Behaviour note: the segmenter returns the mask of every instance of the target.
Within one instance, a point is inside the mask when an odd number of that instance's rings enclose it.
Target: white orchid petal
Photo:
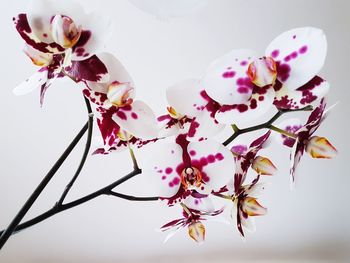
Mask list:
[[[185,115],[189,117],[194,117],[201,113],[207,103],[207,101],[202,97],[201,92],[202,91],[199,86],[199,80],[195,79],[188,79],[177,83],[167,88],[166,93],[167,98],[169,105],[173,108],[180,114]]]
[[[324,63],[327,51],[327,42],[323,31],[317,28],[309,27],[302,28],[296,28],[283,33],[274,39],[270,44],[266,50],[266,56],[272,56],[277,63],[277,69],[278,73],[277,78],[290,89],[296,89],[303,85],[313,78],[314,76],[318,74]]]
[[[234,123],[239,125],[240,124],[251,121],[257,119],[267,112],[273,105],[273,101],[275,92],[272,88],[267,88],[265,94],[260,94],[257,92],[253,94],[248,102],[244,104],[229,106],[224,105],[218,112],[215,117],[219,123],[230,124]]]
[[[48,80],[47,75],[47,71],[41,70],[43,71],[39,71],[34,74],[26,80],[24,81],[16,87],[14,88],[13,93],[18,96],[27,94],[38,88],[39,88]]]
[[[205,186],[211,190],[218,190],[226,184],[233,175],[235,170],[234,161],[233,156],[230,150],[219,143],[215,141],[211,140],[199,142],[190,142],[188,146],[188,151],[191,156],[191,164],[202,172],[202,179],[204,183],[203,189],[204,191]]]
[[[247,74],[248,65],[253,61],[254,61],[256,56],[254,51],[243,49],[234,50],[216,60],[211,64],[200,82],[200,88],[204,89],[210,97],[219,103],[228,105],[244,103],[248,101],[252,93],[253,87],[254,86],[250,80]]]
[[[158,134],[158,128],[157,124],[156,117],[152,110],[148,105],[141,101],[134,101],[131,105],[124,107],[119,108],[116,114],[113,115],[112,119],[124,130],[136,137],[143,139],[153,139],[157,138]]]

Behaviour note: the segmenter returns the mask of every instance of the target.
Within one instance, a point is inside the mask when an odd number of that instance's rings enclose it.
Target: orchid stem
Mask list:
[[[277,112],[270,120],[262,124],[242,129],[239,129],[236,125],[232,125],[234,132],[228,139],[223,142],[223,145],[226,146],[229,144],[239,136],[242,134],[262,129],[272,129],[270,128],[275,126],[271,125],[280,117],[284,114],[289,112],[306,111],[310,111],[314,108],[310,105],[307,106],[299,109],[282,109]]]
[[[56,173],[67,158],[83,136],[88,128],[88,123],[86,123],[73,140],[63,153],[43,179],[34,191],[14,218],[9,225],[5,230],[1,232],[0,241],[0,250],[4,245],[15,230],[23,218],[27,213],[41,193]]]
[[[185,204],[181,202],[180,204],[184,210],[189,216],[192,215],[191,211],[189,209]]]
[[[88,113],[88,132],[87,139],[83,155],[80,163],[74,175],[71,180],[67,185],[59,200],[56,204],[57,205],[61,205],[73,185],[77,179],[80,173],[83,168],[87,158],[90,149],[92,137],[93,127],[93,115],[90,103],[88,99],[84,96],[84,98],[86,105]]]
[[[123,183],[137,175],[142,173],[141,169],[135,169],[135,170],[121,178],[110,184],[92,193],[80,198],[65,204],[57,205],[53,206],[52,208],[41,214],[21,224],[15,226],[15,228],[11,231],[10,235],[13,234],[37,224],[59,213],[77,206],[87,202],[96,198],[103,195],[110,195],[111,191],[117,186]],[[4,234],[5,230],[0,232],[0,234]]]
[[[269,128],[269,129],[284,135],[288,137],[296,139],[298,136],[296,134],[292,133],[289,132],[279,128],[275,126],[271,125]]]
[[[113,196],[117,197],[131,201],[155,201],[159,200],[159,197],[138,197],[124,194],[112,191],[110,191],[109,194]]]
[[[134,152],[132,148],[131,148],[129,143],[128,142],[128,146],[131,158],[133,163],[134,169],[139,169],[139,168]]]

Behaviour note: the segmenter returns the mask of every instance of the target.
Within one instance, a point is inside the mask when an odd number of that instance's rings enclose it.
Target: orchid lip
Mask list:
[[[202,183],[202,175],[200,171],[197,168],[193,167],[188,167],[183,170],[181,174],[181,182],[185,189],[196,187],[200,187]]]

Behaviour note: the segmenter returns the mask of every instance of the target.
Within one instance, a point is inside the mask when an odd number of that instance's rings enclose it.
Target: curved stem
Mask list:
[[[41,193],[67,158],[80,140],[87,130],[88,128],[88,124],[87,122],[63,153],[43,179],[34,191],[14,218],[6,229],[1,233],[0,242],[0,249],[1,249],[26,214]]]
[[[83,155],[79,165],[74,175],[71,180],[67,185],[59,200],[56,204],[57,205],[61,205],[73,185],[77,179],[84,165],[88,155],[90,149],[92,137],[93,127],[93,115],[91,107],[89,100],[85,97],[84,97],[88,113],[88,132],[87,139]]]
[[[80,198],[68,203],[59,205],[59,206],[55,205],[54,207],[39,215],[23,223],[16,226],[13,230],[10,235],[18,232],[32,226],[37,224],[59,213],[77,206],[87,202],[102,195],[110,195],[112,189],[128,180],[141,173],[141,169],[137,169],[109,185],[98,190],[90,194]],[[2,235],[6,230],[0,232]]]
[[[124,194],[112,191],[110,191],[110,195],[124,199],[131,201],[155,201],[159,200],[159,197],[138,197]]]
[[[289,112],[306,111],[310,111],[314,108],[310,105],[307,106],[299,109],[288,109],[280,110],[268,121],[262,124],[249,127],[248,128],[240,129],[235,125],[232,126],[235,132],[226,140],[223,143],[224,146],[227,146],[229,144],[236,138],[240,135],[246,133],[266,128],[266,129],[270,129],[275,126],[271,125],[280,117],[284,114]]]

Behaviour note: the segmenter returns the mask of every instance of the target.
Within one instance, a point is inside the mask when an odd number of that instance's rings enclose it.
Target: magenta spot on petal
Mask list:
[[[193,150],[192,150],[188,153],[192,156],[196,155],[196,152]]]
[[[163,180],[165,180],[167,178],[164,174],[161,178]]]
[[[241,94],[247,94],[251,91],[250,90],[249,88],[244,86],[240,86],[239,88],[238,86],[237,92]]]
[[[138,115],[136,113],[132,112],[131,115],[132,118],[134,119],[138,119]]]
[[[253,109],[257,108],[257,103],[256,99],[251,99],[250,104],[250,108]]]
[[[123,120],[127,120],[127,117],[125,113],[121,111],[119,111],[116,113],[119,118]]]
[[[249,63],[247,61],[243,61],[240,63],[241,66],[245,66]]]
[[[44,38],[47,38],[48,36],[45,32],[43,35]]]
[[[279,50],[275,50],[271,52],[271,56],[274,58],[278,57],[279,53]]]
[[[299,49],[299,53],[302,54],[306,53],[308,48],[306,45],[304,46]]]
[[[296,37],[296,35],[293,35],[293,39],[297,38]]]
[[[195,199],[194,202],[195,205],[198,205],[199,203],[198,199]]]
[[[259,96],[258,99],[259,101],[263,101],[264,100],[264,96]]]
[[[224,157],[221,153],[217,153],[215,156],[215,158],[219,161],[223,160],[224,158]]]
[[[235,71],[226,71],[228,72],[224,72],[222,75],[223,78],[233,78],[235,75],[236,74]]]
[[[207,158],[208,162],[210,163],[214,163],[215,161],[215,156],[213,155],[209,155]]]
[[[169,184],[169,187],[173,187],[174,186],[173,182],[169,182],[168,186]]]
[[[174,185],[178,185],[180,182],[180,181],[179,177],[175,177],[172,182]]]
[[[298,55],[298,53],[294,51],[295,52],[293,52],[290,54],[291,58],[295,59]]]
[[[289,78],[290,74],[290,70],[291,70],[290,66],[287,64],[285,64],[277,63],[277,68],[278,76],[281,81],[285,81]]]
[[[172,173],[173,169],[171,167],[167,167],[165,170],[165,173],[168,174]]]

